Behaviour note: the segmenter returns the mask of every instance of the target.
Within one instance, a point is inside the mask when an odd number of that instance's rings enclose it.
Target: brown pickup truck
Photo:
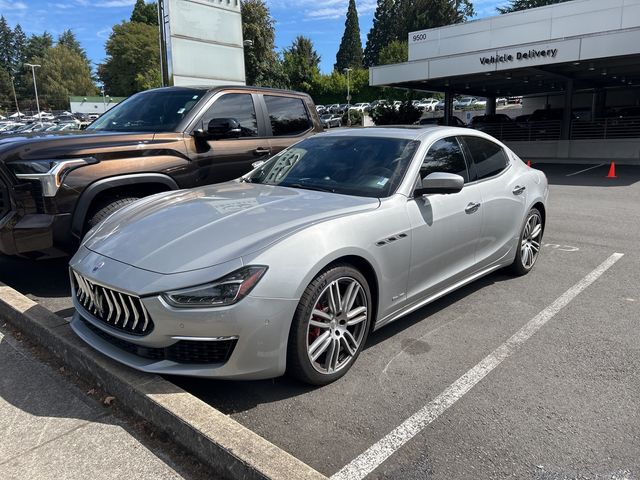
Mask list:
[[[37,134],[0,137],[0,253],[11,255],[46,256],[72,252],[86,231],[116,210],[142,197],[164,191],[194,187],[237,178],[251,169],[254,162],[264,159],[303,138],[323,130],[314,105],[309,95],[290,91],[237,86],[208,88],[173,87],[150,90],[134,95],[105,113],[81,133]]]

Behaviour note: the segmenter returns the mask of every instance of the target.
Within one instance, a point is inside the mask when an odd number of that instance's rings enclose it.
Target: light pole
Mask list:
[[[42,119],[39,104],[37,89],[36,79],[35,72],[35,68],[39,68],[42,66],[41,65],[26,63],[24,65],[31,68],[32,70],[33,79],[34,83],[34,89],[39,120],[41,125],[42,125]]]
[[[106,107],[105,94],[104,85],[101,86],[101,91],[103,103],[103,113],[107,112],[106,111]]]
[[[15,89],[14,78],[13,76],[11,77],[13,93],[16,106],[16,110],[18,115],[18,119],[20,119],[21,115],[19,109],[19,107],[16,93]]]
[[[344,67],[343,72],[345,72],[347,76],[347,126],[351,126],[350,113],[350,103],[351,99],[350,92],[350,72],[354,69],[350,68],[345,68]]]

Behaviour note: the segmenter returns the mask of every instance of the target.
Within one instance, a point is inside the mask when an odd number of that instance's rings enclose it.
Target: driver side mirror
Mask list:
[[[209,121],[206,132],[201,129],[194,131],[194,135],[197,137],[216,140],[224,139],[237,138],[241,136],[242,131],[239,122],[233,118],[214,118]]]
[[[440,172],[435,172],[430,174],[421,181],[421,185],[416,188],[414,192],[414,197],[421,196],[427,194],[451,194],[460,192],[464,185],[464,178],[461,176],[456,174]]]

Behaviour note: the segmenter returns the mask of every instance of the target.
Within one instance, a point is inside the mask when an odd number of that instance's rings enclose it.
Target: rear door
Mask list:
[[[527,191],[518,182],[518,177],[507,153],[499,144],[482,137],[468,135],[459,137],[472,164],[477,179],[476,183],[482,198],[483,221],[476,254],[476,262],[479,269],[499,261],[509,254],[516,245],[524,215]]]
[[[306,104],[302,98],[274,94],[262,94],[267,119],[266,126],[267,133],[270,137],[270,143],[271,153],[274,155],[283,149],[302,139],[310,133],[314,127],[311,114],[308,109]]]
[[[436,141],[429,149],[423,161],[420,172],[421,179],[433,172],[442,172],[460,174],[465,180],[465,185],[460,192],[453,194],[433,194],[415,198],[406,203],[411,224],[411,234],[412,250],[407,301],[419,300],[443,289],[467,275],[475,266],[475,252],[481,229],[483,211],[481,207],[481,196],[478,185],[473,182],[473,173],[466,164],[461,145],[456,137],[448,137]]]
[[[251,164],[257,160],[266,159],[271,153],[268,136],[262,117],[261,105],[257,100],[258,95],[247,92],[229,92],[218,96],[205,112],[198,127],[206,130],[210,120],[217,118],[231,118],[236,120],[240,125],[242,131],[239,137],[214,140],[190,139],[192,155],[196,168],[194,185],[201,185],[217,183],[237,178],[251,170]]]

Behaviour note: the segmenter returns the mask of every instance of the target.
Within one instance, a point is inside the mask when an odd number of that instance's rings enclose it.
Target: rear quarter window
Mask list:
[[[508,158],[502,147],[491,141],[480,137],[468,136],[462,137],[476,170],[477,180],[480,180],[494,176],[506,169],[509,163]]]
[[[293,136],[301,134],[309,130],[312,126],[312,122],[302,99],[298,98],[279,96],[265,95],[264,98],[272,129],[273,136]]]

